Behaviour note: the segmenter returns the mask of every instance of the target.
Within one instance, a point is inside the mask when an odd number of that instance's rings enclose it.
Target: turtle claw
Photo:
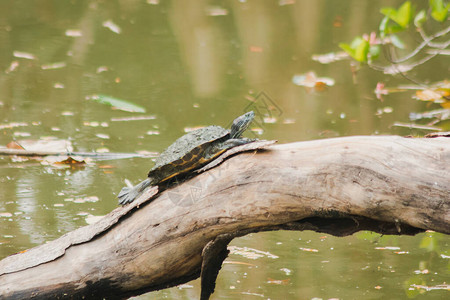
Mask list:
[[[123,187],[117,196],[119,200],[118,201],[120,205],[124,205],[128,203],[133,201],[134,199],[135,198],[131,196],[130,193],[132,189],[133,188],[127,187]]]
[[[133,187],[123,187],[117,196],[119,200],[118,201],[120,205],[125,205],[125,204],[133,202],[137,197],[141,195],[145,188],[151,185],[151,181],[148,177],[147,179],[138,184]]]

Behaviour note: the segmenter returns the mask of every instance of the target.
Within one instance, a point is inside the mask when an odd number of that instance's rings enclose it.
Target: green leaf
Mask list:
[[[380,37],[383,38],[388,34],[387,30],[389,21],[389,17],[387,16],[385,16],[380,23],[379,29],[380,33]]]
[[[415,16],[414,21],[414,25],[419,28],[422,27],[423,23],[427,20],[427,18],[425,10],[422,10]]]
[[[405,28],[408,27],[413,15],[413,9],[410,1],[406,1],[398,10],[396,17],[397,18],[393,20],[396,22],[401,26]]]
[[[91,99],[100,103],[104,104],[108,104],[118,109],[125,111],[134,112],[145,113],[146,111],[144,107],[135,104],[124,100],[105,95],[101,94],[97,94],[99,95],[93,95],[89,97]]]
[[[380,50],[380,46],[378,45],[374,45],[370,46],[369,52],[371,59],[374,59],[378,57],[381,51]]]
[[[386,17],[390,18],[392,16],[397,14],[397,12],[394,8],[390,7],[384,7],[380,9],[380,12],[386,16]]]
[[[390,18],[386,16],[383,19],[380,23],[379,29],[380,31],[380,36],[381,38],[385,38],[386,36],[387,35],[405,30],[406,29],[397,24],[396,23],[392,24],[389,23]]]
[[[353,50],[354,48],[354,50],[362,43],[363,39],[363,38],[358,36],[356,37],[352,40],[352,41],[350,45]]]
[[[340,42],[339,47],[348,53],[351,57],[360,62],[366,62],[367,60],[367,56],[369,52],[370,45],[369,42],[360,37],[356,37],[352,42],[350,45],[349,45],[345,43],[341,43]]]
[[[366,62],[369,51],[370,45],[368,41],[364,40],[362,40],[362,41],[355,50],[355,59],[360,62]]]
[[[354,58],[355,53],[354,49],[352,49],[350,45],[345,43],[339,43],[339,47],[349,54],[350,56]]]
[[[403,49],[405,49],[405,45],[401,39],[396,35],[392,34],[391,36],[390,34],[390,39],[393,45],[398,48]]]
[[[450,7],[450,3],[446,5],[445,5],[443,0],[430,0],[429,4],[431,8],[431,15],[435,20],[439,22],[443,22],[447,19],[448,11]]]
[[[398,10],[395,9],[391,7],[385,7],[380,10],[380,12],[390,19],[391,19],[395,22],[402,28],[407,28],[412,18],[413,14],[413,9],[410,1],[406,1],[400,6]]]

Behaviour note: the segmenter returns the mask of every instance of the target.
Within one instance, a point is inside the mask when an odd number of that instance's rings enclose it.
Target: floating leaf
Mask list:
[[[251,52],[256,52],[258,53],[263,52],[263,48],[258,46],[250,46],[249,49]]]
[[[307,88],[312,88],[317,91],[321,91],[328,86],[333,86],[335,83],[334,79],[327,77],[318,77],[315,72],[311,71],[304,74],[298,75],[294,75],[293,80],[292,78],[293,83],[299,86],[303,86]]]
[[[161,133],[159,131],[155,130],[149,130],[151,131],[147,131],[146,134],[149,135],[158,135]]]
[[[299,249],[306,252],[315,252],[313,253],[319,252],[319,250],[311,248],[306,248],[300,247]]]
[[[14,51],[13,54],[14,57],[28,59],[32,60],[36,59],[36,56],[33,54],[25,52],[19,51]]]
[[[68,156],[63,156],[60,155],[56,156],[45,156],[41,162],[41,164],[46,165],[52,164],[60,166],[73,168],[76,167],[83,167],[91,160],[87,159],[83,159],[82,157]]]
[[[375,247],[376,250],[400,250],[400,247],[388,246],[384,247]]]
[[[21,145],[14,141],[9,142],[6,146],[9,149],[17,149],[24,150],[24,149]]]
[[[77,203],[83,203],[90,202],[92,203],[100,201],[98,200],[100,199],[96,196],[87,196],[83,198],[75,198],[77,199],[69,198],[65,199],[65,201]],[[89,214],[90,213],[81,212],[76,215],[84,216],[88,216]]]
[[[427,89],[416,91],[416,93],[415,98],[422,101],[428,101],[436,103],[438,103],[443,107],[449,109],[450,107],[450,89],[448,88],[443,87],[441,88],[431,89]]]
[[[58,139],[54,137],[42,137],[38,140],[33,140],[29,139],[25,140],[18,140],[17,143],[21,145],[25,150],[32,151],[55,151],[64,152],[68,151],[69,152],[73,151],[72,143],[68,140]]]
[[[22,122],[10,122],[12,123],[4,124],[0,124],[0,129],[9,129],[17,127],[23,127],[28,126],[28,123]]]
[[[108,20],[102,23],[103,27],[105,27],[109,29],[113,32],[117,34],[120,34],[121,32],[121,28],[111,20]]]
[[[12,134],[16,137],[27,137],[31,136],[31,133],[27,132],[15,132]]]
[[[45,64],[41,65],[41,69],[45,70],[60,69],[66,67],[67,64],[64,62],[57,62],[55,63]]]
[[[100,133],[96,134],[97,137],[103,139],[110,139],[110,136],[107,134],[103,134]]]
[[[268,278],[267,283],[269,284],[284,285],[288,285],[290,281],[290,279],[279,280],[270,278]]]
[[[93,95],[89,97],[88,98],[103,104],[108,104],[112,106],[117,109],[130,112],[134,112],[145,113],[146,111],[144,107],[134,104],[125,100],[120,99],[105,95],[101,94],[97,94],[99,95]]]
[[[341,52],[343,51],[339,52],[333,52],[321,55],[314,55],[312,56],[312,60],[317,61],[320,63],[324,64],[328,64],[333,62],[342,60],[347,59],[349,58],[349,54],[346,52]]]
[[[227,9],[222,7],[216,6],[211,6],[206,8],[206,15],[211,16],[225,16],[229,13]]]
[[[71,37],[81,37],[83,35],[81,30],[77,29],[68,29],[65,31],[65,35]]]
[[[9,67],[7,67],[9,68],[5,70],[5,74],[6,72],[7,74],[12,72],[16,70],[19,65],[19,62],[17,61],[12,61]]]
[[[418,100],[427,101],[431,101],[435,102],[436,100],[441,98],[441,94],[435,91],[428,89],[424,89],[426,90],[420,90],[416,92],[416,97]]]
[[[146,116],[139,116],[121,117],[115,117],[111,118],[111,121],[115,122],[116,121],[129,121],[146,120],[151,120],[156,119],[156,116],[154,115],[150,115]]]

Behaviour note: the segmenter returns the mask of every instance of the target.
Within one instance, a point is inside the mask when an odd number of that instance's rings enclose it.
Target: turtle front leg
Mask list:
[[[238,139],[229,139],[224,142],[220,145],[217,146],[221,149],[225,149],[225,150],[238,146],[254,142],[254,141],[258,141],[258,139],[240,138]]]
[[[151,185],[152,185],[152,178],[148,178],[133,187],[126,187],[122,188],[117,197],[120,205],[125,205],[125,204],[133,202],[137,197],[141,195],[146,188]]]

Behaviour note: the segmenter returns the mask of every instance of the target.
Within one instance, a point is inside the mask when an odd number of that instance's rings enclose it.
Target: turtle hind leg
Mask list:
[[[123,187],[117,196],[119,200],[118,201],[120,205],[124,205],[132,202],[138,197],[142,194],[145,189],[146,188],[152,184],[151,178],[147,178],[147,179],[141,182],[133,187]]]

